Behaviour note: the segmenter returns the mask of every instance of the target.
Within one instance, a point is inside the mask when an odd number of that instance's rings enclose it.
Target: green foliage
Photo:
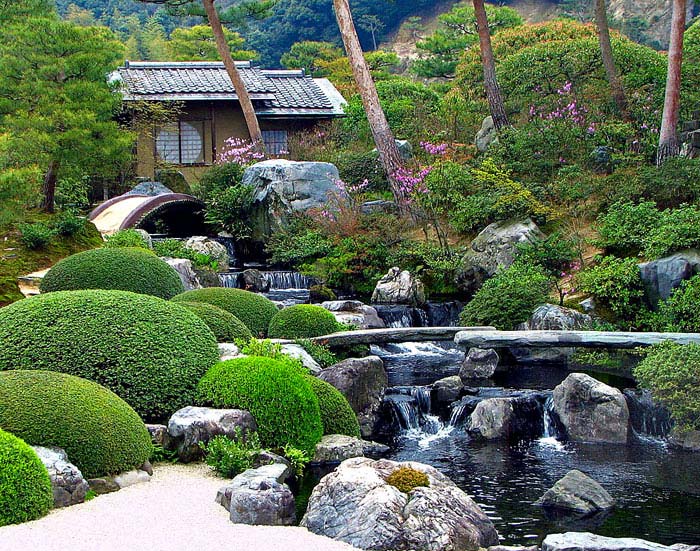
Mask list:
[[[169,265],[148,251],[138,248],[120,248],[102,248],[84,252],[65,258],[52,267],[43,279],[41,285],[41,291],[45,293],[57,291],[89,289],[121,290],[156,296],[167,299],[183,292],[184,288],[178,273]]]
[[[314,303],[337,300],[337,297],[333,290],[323,285],[313,285],[309,288],[310,294],[310,302]]]
[[[341,434],[350,436],[360,438],[360,429],[357,417],[343,394],[330,384],[308,374],[307,379],[319,402],[324,435],[335,434]]]
[[[213,468],[222,477],[231,479],[243,471],[253,467],[254,461],[261,450],[260,440],[257,434],[253,432],[242,435],[240,428],[236,428],[236,437],[232,439],[224,435],[215,436],[207,444],[199,443],[206,455],[206,463]]]
[[[81,471],[86,478],[93,478],[135,469],[149,459],[152,450],[151,437],[139,415],[125,402],[111,391],[93,382],[73,376],[49,371],[19,370],[0,372],[0,428],[17,435],[31,445],[54,446],[64,449],[70,459]]]
[[[223,164],[216,164],[206,171],[194,187],[194,191],[195,195],[204,201],[208,201],[216,194],[229,187],[236,186],[241,183],[244,171],[244,167],[236,163],[225,163]]]
[[[242,344],[240,349],[241,353],[250,356],[265,357],[285,361],[289,357],[282,352],[282,346],[278,343],[274,343],[268,339],[257,339],[253,337],[243,344]]]
[[[32,448],[19,438],[0,429],[0,526],[20,523],[36,519],[45,515],[53,505],[53,497],[51,484],[47,470]]]
[[[683,205],[675,209],[667,209],[662,212],[661,223],[652,229],[648,237],[644,252],[644,256],[651,259],[665,256],[676,251],[700,246],[700,208],[696,205]]]
[[[526,321],[538,305],[547,302],[549,293],[550,279],[543,268],[517,262],[510,267],[497,273],[493,278],[487,280],[465,307],[460,315],[460,323],[465,326],[477,326],[481,325],[494,326],[500,330],[512,330],[519,324]]]
[[[575,244],[558,232],[555,232],[542,239],[538,239],[533,242],[518,246],[518,260],[525,263],[542,267],[551,277],[559,278],[563,272],[567,271],[570,267],[572,262],[579,257],[579,252]]]
[[[211,304],[203,302],[186,302],[182,301],[177,303],[191,311],[206,323],[209,328],[216,337],[218,342],[234,342],[240,339],[247,340],[252,338],[252,334],[245,324],[229,312]]]
[[[387,189],[388,184],[387,177],[376,153],[371,151],[362,153],[348,152],[342,152],[338,154],[334,161],[339,171],[340,179],[344,182],[353,186],[361,185],[366,179],[368,191],[379,191]]]
[[[85,208],[89,206],[90,202],[88,195],[91,184],[89,178],[77,176],[73,177],[69,176],[59,179],[56,185],[56,195],[55,200],[58,207],[63,209],[70,208]]]
[[[316,444],[321,438],[323,430],[318,400],[301,370],[296,365],[272,359],[251,356],[218,363],[207,372],[200,382],[198,388],[198,403],[223,408],[238,408],[248,410],[256,420],[261,444],[267,447],[280,448],[288,444],[312,454]]]
[[[152,464],[155,463],[162,462],[177,463],[178,459],[178,453],[176,449],[172,450],[165,449],[165,448],[159,445],[154,445],[153,450],[149,459]]]
[[[332,61],[343,56],[342,50],[333,43],[313,41],[301,41],[293,44],[287,53],[282,54],[280,61],[283,66],[290,69],[305,69],[306,73],[315,78],[328,76],[328,71],[319,65],[319,61]]]
[[[161,257],[180,258],[190,260],[195,268],[200,268],[216,270],[219,266],[221,259],[214,259],[209,255],[197,252],[191,249],[187,248],[182,240],[174,239],[167,239],[160,241],[156,241],[153,245],[153,249],[157,256]]]
[[[68,210],[61,213],[56,218],[54,226],[57,233],[64,236],[70,236],[74,235],[84,228],[87,220],[83,217],[79,216],[72,211]]]
[[[653,396],[668,408],[679,431],[700,430],[700,354],[700,345],[694,344],[682,345],[666,342],[650,348],[642,361],[634,370],[634,376],[642,387],[651,390]]]
[[[424,473],[410,467],[402,466],[392,472],[386,480],[388,484],[395,487],[404,493],[409,493],[417,487],[430,487],[430,482],[428,476]]]
[[[664,302],[659,305],[658,321],[663,326],[654,328],[663,331],[688,332],[694,333],[700,331],[700,276],[696,275],[690,279],[682,282],[680,286],[672,292],[671,296]]]
[[[110,389],[132,406],[139,414],[148,419],[166,419],[176,410],[193,403],[195,388],[200,378],[219,358],[215,336],[197,316],[181,306],[150,296],[121,291],[105,291],[91,290],[48,293],[20,301],[0,310],[0,370],[21,369],[52,370],[76,375],[96,382]]]
[[[205,302],[223,309],[231,313],[245,324],[254,336],[265,336],[271,320],[278,310],[274,303],[264,296],[240,289],[218,288],[207,288],[188,291],[173,298],[177,302]]]
[[[611,256],[605,256],[595,265],[582,270],[577,277],[579,290],[593,296],[598,306],[609,309],[615,318],[622,319],[633,319],[640,310],[644,293],[638,266],[634,258],[622,259]]]
[[[323,368],[329,367],[335,364],[339,361],[333,352],[327,347],[307,339],[298,339],[294,342],[299,345]]]
[[[270,261],[275,264],[295,266],[330,253],[333,247],[331,241],[317,229],[313,229],[307,225],[305,220],[294,219],[288,228],[274,233],[270,238],[266,246],[266,251],[270,256]]]
[[[113,234],[105,238],[104,247],[113,248],[136,248],[149,249],[148,243],[142,234],[136,230],[131,228],[129,229],[120,230]],[[167,255],[159,254],[159,256],[170,256],[172,255]]]
[[[306,465],[311,461],[312,455],[305,451],[297,448],[286,443],[282,450],[284,456],[290,463],[295,474],[298,478],[303,476]]]
[[[166,43],[166,48],[168,52],[168,61],[219,61],[220,59],[211,27],[207,25],[196,25],[191,27],[174,29]],[[239,34],[224,27],[224,35],[232,56],[234,60],[252,60],[258,56],[255,52],[243,49],[245,40]]]
[[[46,247],[52,240],[56,233],[55,231],[43,223],[37,222],[38,223],[26,224],[20,224],[19,228],[21,235],[21,241],[24,246],[31,250],[42,249]]]
[[[271,338],[285,338],[289,339],[306,338],[311,338],[330,334],[338,331],[338,323],[333,314],[321,306],[305,304],[300,304],[282,309],[272,318],[267,332]]]

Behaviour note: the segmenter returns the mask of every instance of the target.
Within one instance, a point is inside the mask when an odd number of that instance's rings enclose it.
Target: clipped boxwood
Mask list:
[[[222,288],[205,288],[185,292],[172,299],[177,302],[203,302],[212,304],[229,312],[243,322],[256,337],[266,335],[268,326],[273,316],[277,313],[278,309],[272,301],[261,295],[240,289]]]
[[[191,311],[206,323],[216,337],[218,342],[233,342],[238,339],[242,339],[246,341],[252,338],[252,334],[245,324],[231,313],[211,304],[200,302],[177,302],[179,304]]]
[[[15,524],[32,520],[42,517],[47,513],[53,504],[52,488],[48,473],[46,468],[32,448],[18,437],[0,429],[0,526]]]
[[[86,478],[94,478],[137,468],[149,459],[152,449],[150,434],[138,414],[124,401],[108,389],[91,381],[70,375],[48,371],[28,370],[0,372],[0,427],[20,437],[31,445],[56,446],[65,450],[70,461],[78,467]]]
[[[343,394],[333,386],[327,382],[307,374],[306,378],[315,394],[318,399],[324,431],[324,435],[335,434],[340,434],[360,438],[360,427],[356,416],[349,403]]]
[[[305,376],[295,364],[263,357],[250,356],[218,363],[208,371],[199,383],[198,392],[198,403],[220,408],[237,408],[247,410],[253,415],[257,423],[259,436],[263,447],[280,448],[288,444],[312,454],[323,433],[323,427],[318,399]]]
[[[285,308],[277,313],[270,322],[268,334],[271,338],[279,338],[296,339],[311,338],[330,334],[339,331],[339,325],[334,315],[321,306],[305,304],[301,304]]]
[[[127,247],[111,248],[107,247],[82,252],[68,257],[60,261],[50,269],[41,282],[41,293],[59,291],[89,289],[108,289],[129,291],[169,299],[185,290],[177,272],[170,266],[151,252],[141,248]]]
[[[149,420],[164,420],[179,408],[192,404],[198,380],[219,358],[216,339],[205,323],[193,313],[179,305],[155,297],[122,291],[93,291],[55,292],[22,300],[0,310],[0,370],[39,369],[64,372],[86,378],[109,388],[133,407],[140,415]]]

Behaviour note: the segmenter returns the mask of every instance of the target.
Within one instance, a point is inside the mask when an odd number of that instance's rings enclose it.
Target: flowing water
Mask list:
[[[309,277],[294,271],[261,271],[262,276],[270,285],[270,290],[262,294],[271,300],[283,303],[286,306],[308,302],[309,298],[309,290],[314,281]],[[238,288],[239,284],[238,278],[242,271],[233,271],[218,274],[223,287]]]

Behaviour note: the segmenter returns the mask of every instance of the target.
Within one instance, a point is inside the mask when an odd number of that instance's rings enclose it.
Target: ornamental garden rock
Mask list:
[[[53,495],[53,507],[58,508],[65,507],[84,502],[89,486],[78,467],[69,462],[66,452],[59,448],[51,448],[40,446],[33,446],[34,451],[47,469],[50,477]]]
[[[540,498],[535,504],[546,509],[553,509],[567,512],[584,517],[589,516],[612,509],[616,502],[609,493],[595,480],[578,470],[571,470]]]

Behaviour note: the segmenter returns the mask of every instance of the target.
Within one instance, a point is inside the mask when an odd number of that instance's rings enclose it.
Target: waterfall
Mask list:
[[[231,272],[221,273],[218,274],[220,280],[223,287],[230,288],[238,288],[238,278],[241,273],[240,271]]]
[[[281,290],[300,289],[308,289],[314,284],[314,280],[310,277],[294,271],[266,271],[261,273],[266,281],[270,283],[271,289]]]
[[[384,322],[387,327],[395,328],[410,327],[426,327],[430,325],[428,315],[425,310],[405,305],[389,305],[375,304],[374,306],[379,316]]]
[[[439,417],[431,413],[431,388],[427,386],[405,386],[403,387],[393,387],[387,390],[385,401],[390,405],[392,414],[400,430],[401,436],[409,439],[416,440],[420,447],[428,447],[432,441],[446,436],[452,431],[453,427],[444,423]]]
[[[560,450],[564,450],[564,445],[558,440],[559,433],[553,414],[553,397],[549,396],[545,402],[543,409],[543,421],[542,436],[539,440],[540,444]]]
[[[668,409],[654,401],[651,394],[648,390],[643,390],[625,389],[623,393],[627,402],[630,415],[630,422],[633,429],[638,435],[650,437],[665,437],[670,433],[672,426],[672,420]]]
[[[221,244],[226,248],[229,258],[229,266],[237,266],[238,262],[238,257],[234,237],[228,237],[218,236],[211,239]],[[227,268],[229,267],[222,266],[222,268]]]

